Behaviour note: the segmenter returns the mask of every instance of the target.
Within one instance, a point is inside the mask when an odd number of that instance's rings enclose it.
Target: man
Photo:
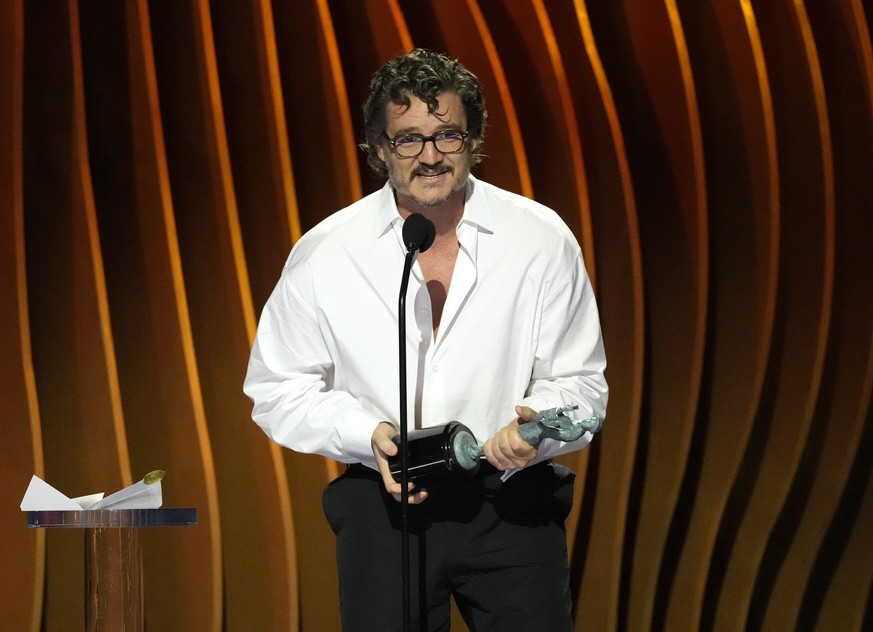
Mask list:
[[[415,630],[448,630],[451,594],[472,630],[570,630],[572,626],[564,521],[572,501],[572,472],[550,463],[550,457],[584,447],[592,439],[589,432],[570,444],[547,438],[535,448],[519,437],[518,424],[534,420],[539,410],[576,404],[579,417],[604,416],[608,389],[604,378],[605,360],[596,304],[577,241],[554,211],[477,179],[469,171],[481,158],[487,112],[478,79],[454,59],[422,49],[389,60],[373,77],[365,109],[366,149],[370,164],[389,179],[383,188],[322,221],[295,245],[261,317],[244,387],[254,403],[253,418],[274,441],[298,451],[319,454],[350,464],[347,472],[324,490],[324,511],[336,535],[342,621],[345,630],[397,630],[401,625],[400,485],[389,473],[388,459],[398,451],[393,439],[398,434],[397,301],[404,260],[403,221],[413,213],[420,213],[436,225],[435,243],[417,257],[408,288],[407,331],[409,427],[439,426],[458,419],[484,444],[485,462],[475,478],[430,489],[408,490]]]

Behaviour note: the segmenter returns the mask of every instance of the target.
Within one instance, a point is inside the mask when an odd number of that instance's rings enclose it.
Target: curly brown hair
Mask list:
[[[446,55],[420,48],[388,60],[373,76],[369,84],[370,92],[364,105],[365,141],[359,145],[367,154],[368,163],[379,175],[387,175],[387,168],[376,152],[377,145],[383,141],[387,125],[387,105],[391,102],[409,107],[411,95],[427,104],[429,112],[435,112],[439,106],[438,97],[447,92],[456,93],[466,111],[468,139],[482,141],[484,137],[487,112],[481,86],[477,77],[463,66],[459,61]],[[482,161],[481,142],[475,143],[471,158],[472,166]]]

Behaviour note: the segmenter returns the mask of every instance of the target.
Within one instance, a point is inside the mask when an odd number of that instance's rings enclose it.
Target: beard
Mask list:
[[[420,165],[407,175],[400,171],[391,160],[386,163],[390,183],[397,194],[410,199],[414,203],[423,208],[433,208],[441,206],[453,198],[457,193],[465,188],[471,169],[471,164],[469,160],[464,160],[459,164],[444,164],[434,167],[429,167]],[[450,177],[454,174],[454,181],[449,189],[440,192],[430,191],[425,187],[422,194],[416,193],[415,188],[416,179],[422,176],[434,175],[445,174]]]

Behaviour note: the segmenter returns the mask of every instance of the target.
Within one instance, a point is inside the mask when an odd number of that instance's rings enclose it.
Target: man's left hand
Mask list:
[[[537,449],[521,438],[518,428],[519,424],[536,420],[537,412],[526,406],[516,406],[515,411],[518,416],[508,424],[502,428],[491,438],[484,443],[484,453],[489,463],[501,471],[512,469],[523,468],[537,456]]]

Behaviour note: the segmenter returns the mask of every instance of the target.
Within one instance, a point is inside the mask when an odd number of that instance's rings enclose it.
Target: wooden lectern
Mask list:
[[[27,526],[33,528],[76,528],[84,530],[85,580],[85,628],[88,632],[101,631],[143,632],[144,628],[141,529],[145,527],[163,527],[197,525],[197,508],[159,508],[154,509],[107,509],[72,511],[27,511]]]

